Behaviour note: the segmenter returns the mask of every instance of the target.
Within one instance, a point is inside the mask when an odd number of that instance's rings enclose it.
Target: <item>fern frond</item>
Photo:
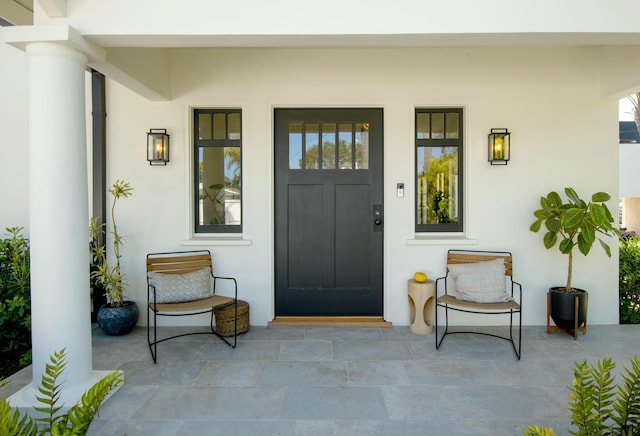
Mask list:
[[[50,427],[53,426],[56,420],[55,416],[63,407],[57,405],[62,391],[62,383],[58,383],[58,380],[61,376],[66,366],[66,347],[58,352],[54,352],[50,359],[50,363],[45,364],[45,372],[41,377],[41,384],[38,388],[38,392],[43,396],[36,395],[36,400],[46,407],[34,407],[35,410],[46,415],[46,417],[36,419],[36,422],[44,423]]]
[[[68,412],[66,416],[65,427],[70,427],[75,435],[82,435],[86,434],[93,419],[97,413],[100,406],[108,394],[123,383],[123,374],[119,371],[114,371],[104,377],[83,394],[81,398]]]
[[[18,410],[12,410],[7,400],[3,397],[0,401],[0,435],[25,436],[37,436],[37,427],[34,421],[26,414],[21,417]]]
[[[556,436],[556,434],[553,430],[552,428],[540,427],[536,425],[537,426],[531,426],[531,425],[527,427],[528,428],[522,430],[524,435],[525,436]]]
[[[625,368],[625,372],[622,376],[624,383],[618,385],[618,397],[614,405],[617,415],[611,418],[616,424],[621,434],[629,433],[634,434],[640,433],[640,360],[636,355],[631,361],[631,368]]]

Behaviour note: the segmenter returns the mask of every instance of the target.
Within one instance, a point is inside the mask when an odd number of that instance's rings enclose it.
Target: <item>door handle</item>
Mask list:
[[[382,205],[374,205],[373,208],[373,222],[374,226],[373,231],[379,232],[382,231],[382,224],[383,212]]]

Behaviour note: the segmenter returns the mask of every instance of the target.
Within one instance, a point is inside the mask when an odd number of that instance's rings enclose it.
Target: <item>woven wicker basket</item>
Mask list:
[[[234,320],[235,308],[233,303],[230,304],[216,309],[214,311],[216,326],[216,332],[223,337],[234,336]],[[237,311],[237,334],[246,333],[249,329],[249,305],[246,301],[238,300]]]

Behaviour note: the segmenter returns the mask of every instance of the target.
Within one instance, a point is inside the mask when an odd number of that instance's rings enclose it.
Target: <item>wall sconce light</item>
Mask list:
[[[491,165],[507,165],[510,158],[510,132],[505,128],[492,128],[491,132],[488,136],[488,159]]]
[[[169,141],[170,135],[168,135],[166,129],[151,129],[147,134],[147,159],[150,165],[165,165],[169,160]]]

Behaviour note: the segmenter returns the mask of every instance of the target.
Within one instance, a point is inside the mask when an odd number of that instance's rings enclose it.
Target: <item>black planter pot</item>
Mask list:
[[[139,311],[135,302],[131,301],[124,301],[122,307],[112,307],[107,303],[101,306],[98,312],[97,321],[99,326],[107,335],[114,336],[119,336],[129,333],[136,325],[139,315]]]
[[[551,302],[550,307],[551,317],[556,325],[561,328],[567,330],[574,329],[575,317],[575,298],[578,297],[578,328],[582,327],[587,318],[588,298],[587,291],[573,287],[573,292],[566,292],[564,287],[549,287]]]

